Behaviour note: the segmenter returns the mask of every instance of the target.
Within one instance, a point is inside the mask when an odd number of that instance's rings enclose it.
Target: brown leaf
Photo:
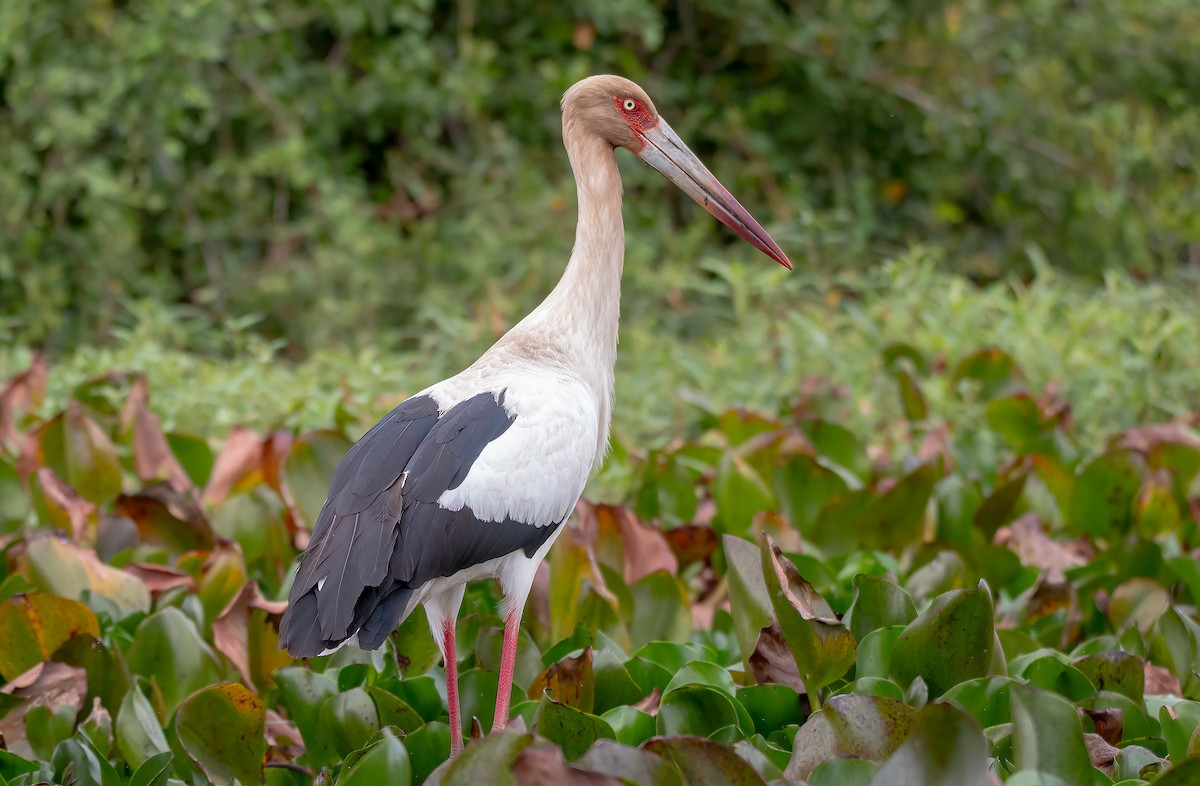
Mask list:
[[[1169,670],[1163,667],[1152,664],[1147,661],[1144,665],[1145,686],[1143,691],[1148,695],[1165,695],[1182,696],[1182,691],[1179,679]]]
[[[511,771],[521,786],[621,786],[621,782],[606,775],[588,771],[566,763],[561,748],[555,744],[532,744],[521,750],[512,766]]]
[[[18,422],[19,416],[27,413],[38,406],[43,400],[49,373],[49,364],[45,357],[39,353],[33,356],[29,369],[10,378],[0,393],[0,442],[18,442],[23,434]]]
[[[754,651],[748,660],[748,664],[757,684],[781,684],[792,688],[803,695],[805,691],[794,656],[783,637],[778,621],[762,629]]]
[[[949,425],[943,422],[931,428],[925,436],[917,452],[918,457],[922,463],[929,463],[935,458],[940,458],[942,471],[948,474],[955,468],[954,456],[949,435]]]
[[[1175,444],[1200,449],[1200,436],[1184,422],[1145,425],[1129,429],[1115,440],[1115,447],[1130,449],[1146,454],[1152,453],[1155,448],[1163,444]]]
[[[51,518],[55,519],[55,513],[60,514],[69,525],[72,538],[77,541],[82,540],[90,525],[96,522],[96,506],[91,502],[80,497],[73,488],[63,481],[49,467],[43,467],[37,470],[37,478],[47,504],[51,509]]]
[[[202,502],[210,506],[218,506],[236,485],[249,475],[260,470],[263,459],[262,442],[255,432],[243,426],[234,426],[217,456],[207,485],[203,493]]]
[[[196,588],[195,581],[192,575],[180,570],[161,565],[146,563],[131,563],[126,565],[122,569],[140,579],[148,587],[155,598],[167,591],[181,586],[193,592]]]
[[[142,542],[165,546],[178,551],[205,550],[212,548],[214,536],[210,525],[204,513],[192,497],[178,492],[167,483],[159,483],[146,487],[136,494],[119,496],[116,503],[117,511],[135,522]]]
[[[693,524],[674,528],[663,532],[665,538],[681,567],[696,563],[707,563],[717,548],[718,538],[717,533],[712,527],[698,524]]]
[[[1054,613],[1061,609],[1071,607],[1073,599],[1069,583],[1064,579],[1056,581],[1048,579],[1048,574],[1043,573],[1038,579],[1030,595],[1026,605],[1027,611],[1027,622],[1032,622]]]
[[[651,716],[656,717],[658,713],[661,697],[660,688],[654,687],[649,695],[632,705],[634,708]]]
[[[263,610],[269,616],[279,617],[287,606],[287,602],[270,601],[263,598],[257,584],[250,580],[231,600],[212,623],[214,645],[237,669],[248,687],[257,688],[252,671],[252,609]],[[277,662],[260,664],[259,673],[269,674],[274,668],[288,665],[292,659],[284,653],[279,651]],[[274,636],[273,647],[267,647],[272,655],[278,648],[278,638]],[[260,636],[267,631],[259,630]]]
[[[305,749],[300,732],[293,722],[285,718],[273,709],[267,707],[264,728],[265,737],[269,748],[268,761],[291,762],[305,753]]]
[[[192,487],[191,480],[173,453],[162,429],[160,420],[148,407],[148,386],[144,376],[138,375],[130,390],[122,420],[131,424],[135,471],[140,479],[147,482],[165,478],[176,491],[183,492]]]
[[[0,688],[0,692],[25,700],[6,714],[0,721],[0,736],[15,753],[26,756],[32,753],[25,742],[25,717],[30,710],[41,705],[54,710],[63,705],[73,706],[77,714],[83,709],[87,691],[87,676],[85,670],[57,662],[45,661],[31,668]]]
[[[1123,710],[1116,708],[1104,710],[1084,710],[1085,714],[1092,720],[1096,730],[1096,734],[1111,745],[1117,745],[1121,740],[1123,729]]]
[[[531,684],[527,693],[529,699],[538,699],[545,690],[556,701],[590,713],[594,705],[593,650],[587,646],[578,657],[564,658],[545,669]]]
[[[623,577],[628,585],[657,570],[665,570],[673,574],[678,573],[679,565],[661,530],[643,524],[630,508],[604,504],[592,504],[582,500],[577,506],[580,526],[595,542],[604,540],[606,536],[616,538],[622,545]]]
[[[1085,733],[1084,740],[1092,765],[1103,772],[1106,776],[1113,777],[1115,757],[1119,749],[1111,745],[1097,734]]]
[[[1065,581],[1065,570],[1087,564],[1087,559],[1081,552],[1081,545],[1075,542],[1063,542],[1050,539],[1035,513],[1026,513],[1007,526],[998,529],[994,538],[995,544],[1007,547],[1017,555],[1023,565],[1044,570],[1048,581],[1058,584]]]
[[[293,441],[293,435],[291,431],[284,429],[278,429],[270,434],[262,444],[262,454],[261,465],[264,482],[272,489],[283,496],[285,503],[289,509],[293,507],[293,503],[282,479],[282,470],[284,462],[290,452]]]

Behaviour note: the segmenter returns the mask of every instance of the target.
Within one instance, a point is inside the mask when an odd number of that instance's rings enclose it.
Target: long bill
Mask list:
[[[717,218],[758,249],[790,270],[792,265],[780,247],[752,216],[729,192],[680,139],[667,122],[660,117],[656,126],[640,133],[646,144],[637,155],[678,187]]]

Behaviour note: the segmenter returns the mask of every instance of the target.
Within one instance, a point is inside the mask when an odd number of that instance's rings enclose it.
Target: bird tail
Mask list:
[[[408,587],[399,587],[394,589],[381,600],[358,631],[360,647],[366,650],[373,650],[381,646],[393,630],[401,624],[410,612],[409,606],[416,588]]]

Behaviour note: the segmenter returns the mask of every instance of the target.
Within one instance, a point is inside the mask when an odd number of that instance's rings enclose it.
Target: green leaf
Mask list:
[[[690,786],[764,786],[763,780],[752,768],[729,748],[711,740],[687,736],[666,736],[653,738],[642,745],[642,749],[656,754],[672,764],[681,772],[684,782]]]
[[[164,732],[150,703],[136,686],[131,686],[123,700],[114,723],[114,730],[117,746],[125,759],[131,766],[138,767],[153,757],[170,751]]]
[[[77,601],[48,594],[33,593],[11,597],[0,604],[0,674],[7,682],[48,658],[65,643],[76,635],[87,634],[94,638],[99,636],[99,624],[91,609]]]
[[[170,716],[187,697],[204,687],[219,682],[221,674],[215,656],[191,620],[177,608],[169,606],[144,619],[138,626],[127,656],[130,669],[140,676],[154,679],[162,692],[166,715]]]
[[[120,465],[113,444],[102,428],[88,416],[79,402],[71,400],[63,412],[43,425],[39,434],[39,449],[42,465],[48,467],[84,499],[96,504],[109,502],[121,493],[121,478]]]
[[[902,702],[874,696],[842,695],[830,698],[822,710],[813,714],[801,728],[794,742],[792,757],[784,773],[787,778],[806,779],[822,761],[836,757],[847,756],[881,762],[893,753],[909,735],[916,717],[915,710]]]
[[[1193,759],[1182,762],[1154,781],[1155,786],[1200,786],[1200,759]]]
[[[1075,707],[1061,697],[1029,685],[1014,685],[1011,689],[1013,724],[1014,762],[1017,768],[1035,770],[1055,776],[1070,784],[1083,784],[1091,781],[1091,764],[1085,747],[1079,718]]]
[[[175,729],[182,747],[208,777],[219,786],[225,786],[235,779],[244,784],[261,782],[266,745],[264,730],[266,707],[260,699],[241,684],[231,683],[214,685],[194,693],[180,705],[175,718]]]
[[[405,744],[396,738],[386,726],[381,732],[382,738],[369,746],[350,767],[344,768],[338,779],[338,786],[374,786],[385,783],[391,786],[410,786],[413,780],[413,769]]]
[[[337,694],[325,701],[320,708],[319,722],[324,734],[328,735],[334,749],[342,758],[365,745],[381,728],[378,710],[370,695],[363,688],[355,688],[343,693]]]
[[[684,588],[676,577],[663,569],[647,574],[629,587],[633,600],[633,618],[629,628],[631,646],[638,647],[653,640],[687,640],[691,630],[691,609]]]
[[[776,684],[744,686],[737,690],[736,699],[746,710],[753,722],[755,731],[765,737],[790,724],[800,724],[804,719],[804,709],[802,701],[797,691],[788,686]]]
[[[534,715],[532,726],[533,731],[560,746],[565,757],[569,760],[577,759],[598,739],[616,740],[615,732],[603,719],[558,702],[544,694]]]
[[[29,578],[38,590],[63,597],[80,599],[85,591],[111,600],[124,613],[149,611],[151,604],[150,592],[144,583],[131,574],[102,563],[93,551],[81,548],[73,543],[54,537],[38,537],[28,541],[23,559]]]
[[[1087,677],[1098,691],[1105,690],[1123,694],[1136,704],[1142,704],[1145,681],[1144,663],[1142,659],[1123,651],[1110,651],[1076,659],[1072,664]]]
[[[1100,455],[1085,466],[1076,481],[1072,495],[1068,519],[1074,531],[1102,538],[1110,538],[1129,531],[1132,522],[1134,502],[1142,485],[1144,461],[1137,453],[1125,450],[1118,450]]]
[[[518,781],[511,771],[511,766],[521,751],[533,743],[533,735],[520,733],[514,730],[507,730],[500,734],[492,734],[471,745],[442,772],[440,781],[435,773],[427,783],[438,784],[442,786],[480,786],[484,784],[499,786],[517,786]]]
[[[761,511],[775,509],[776,503],[769,487],[749,463],[737,453],[729,452],[722,457],[712,489],[713,500],[716,504],[717,514],[714,524],[720,533],[745,537],[749,535],[751,523],[755,515]]]
[[[986,416],[989,426],[999,434],[1011,448],[1019,454],[1027,452],[1035,445],[1046,429],[1046,425],[1037,402],[1027,394],[1020,393],[1011,396],[995,398],[988,402],[986,409]]]
[[[824,761],[815,768],[807,780],[808,786],[870,786],[872,780],[879,768],[878,764],[869,760],[835,758]]]
[[[938,696],[960,682],[987,675],[991,666],[995,637],[991,594],[984,582],[976,589],[950,591],[937,596],[926,610],[907,626],[896,641],[891,654],[891,672],[903,685],[919,676],[923,677],[932,697]]]
[[[903,476],[892,486],[885,491],[872,497],[855,526],[860,543],[877,544],[883,549],[898,551],[913,543],[920,542],[924,528],[926,509],[938,476],[938,471],[931,462],[919,466]]]
[[[853,635],[836,617],[827,603],[799,573],[767,535],[761,547],[762,568],[769,595],[784,637],[795,660],[803,683],[814,706],[819,706],[819,691],[833,680],[841,677],[854,662],[856,644]]]
[[[404,737],[404,745],[410,758],[413,783],[424,783],[429,776],[448,756],[451,742],[450,727],[444,723],[431,721]]]
[[[738,725],[739,717],[732,698],[726,692],[707,685],[683,685],[673,690],[660,701],[657,719],[657,733],[661,735],[687,735],[708,736],[725,727]]]
[[[319,721],[322,704],[337,693],[337,685],[329,676],[298,667],[288,667],[275,672],[274,677],[282,699],[305,744],[307,761],[315,767],[331,764],[340,758],[333,747],[331,736]],[[442,707],[440,699],[437,706],[440,713]]]
[[[961,392],[968,382],[978,390],[979,400],[986,401],[1016,388],[1020,384],[1021,373],[1014,360],[1009,354],[998,348],[987,348],[970,354],[961,359],[950,373],[950,384],[953,389]]]
[[[870,786],[911,786],[916,783],[925,786],[988,786],[988,747],[983,734],[972,719],[950,705],[935,703],[926,706],[917,717],[911,732],[905,741],[882,766]]]
[[[607,711],[600,716],[613,730],[617,741],[625,745],[639,745],[657,733],[657,722],[655,717],[631,706],[618,706]]]
[[[986,728],[1011,722],[1011,705],[1010,690],[1015,681],[1009,677],[994,676],[972,679],[956,684],[943,694],[942,699],[967,711],[981,727]]]
[[[631,747],[632,743],[615,742],[608,740],[599,740],[576,762],[579,767],[585,770],[618,779],[623,783],[644,784],[648,786],[685,786],[682,774],[670,761],[650,752]]]
[[[166,751],[147,758],[134,772],[128,786],[166,786],[171,774],[171,768],[175,755],[170,751]]]
[[[879,628],[897,625],[904,626],[913,621],[917,615],[913,601],[903,589],[886,578],[869,574],[858,574],[852,578],[853,600],[842,621],[849,629],[857,641],[861,641],[869,633]]]
[[[1119,633],[1130,627],[1134,627],[1144,635],[1148,634],[1163,614],[1170,606],[1170,597],[1164,588],[1156,581],[1146,578],[1133,578],[1113,590],[1108,609],[1108,615],[1115,630]]]
[[[324,503],[329,481],[341,460],[353,445],[342,433],[328,430],[317,430],[305,434],[295,440],[284,462],[282,472],[283,481],[294,503],[294,511],[309,529],[313,526]]]
[[[593,673],[595,682],[593,712],[600,714],[614,708],[635,703],[645,696],[631,676],[625,665],[609,649],[596,650],[593,657]]]
[[[743,539],[727,534],[722,536],[722,543],[726,564],[726,576],[729,588],[731,612],[744,664],[748,664],[749,657],[754,652],[761,630],[771,625],[774,615],[763,572],[760,551],[753,544]]]

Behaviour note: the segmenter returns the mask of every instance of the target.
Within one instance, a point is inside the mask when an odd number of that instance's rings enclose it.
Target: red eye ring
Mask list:
[[[620,111],[635,133],[639,133],[655,127],[659,120],[647,107],[643,101],[630,97],[620,97],[614,96],[612,100],[616,108]]]

